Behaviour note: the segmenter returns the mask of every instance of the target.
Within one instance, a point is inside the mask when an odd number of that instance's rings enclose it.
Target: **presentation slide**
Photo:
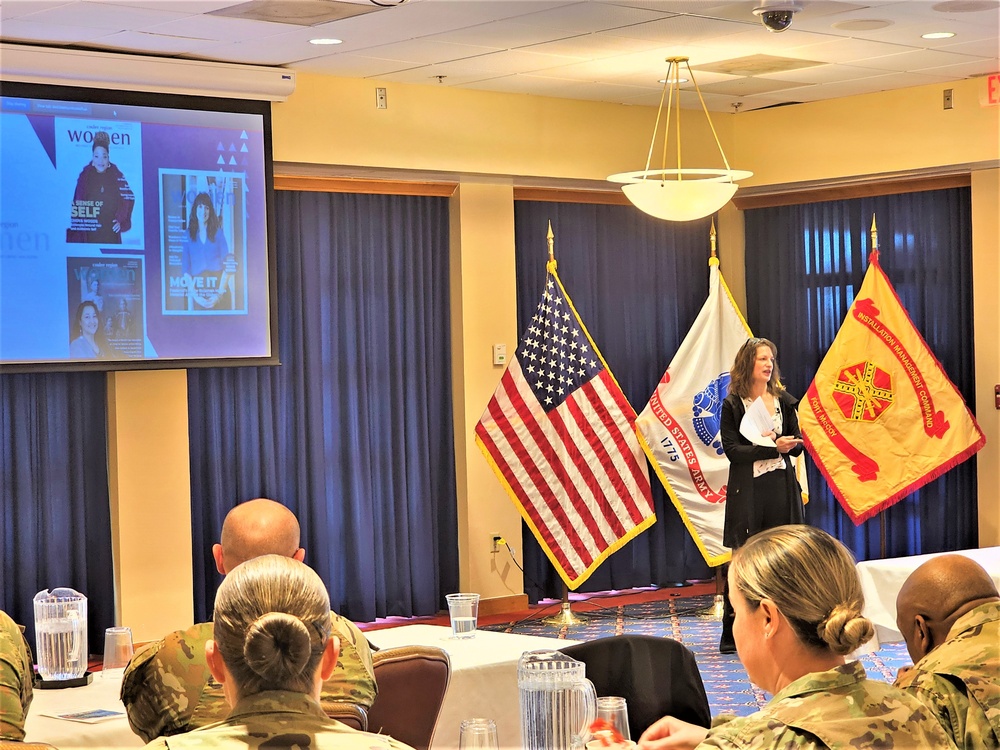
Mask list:
[[[61,364],[109,369],[145,362],[182,367],[185,360],[272,359],[271,291],[269,287],[269,104],[157,95],[158,106],[149,106],[143,96],[118,92],[121,101],[101,101],[83,90],[3,83],[0,93],[0,365]]]

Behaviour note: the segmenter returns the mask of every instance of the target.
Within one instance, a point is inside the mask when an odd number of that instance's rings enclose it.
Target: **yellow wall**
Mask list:
[[[1000,106],[981,107],[978,96],[985,90],[985,78],[950,83],[741,113],[732,131],[733,143],[730,161],[739,168],[753,170],[755,175],[744,183],[749,186],[776,184],[974,163],[1000,158]],[[953,88],[954,109],[942,110],[942,89]]]
[[[504,343],[511,355],[517,346],[516,308],[506,303],[515,295],[516,283],[513,256],[509,251],[514,243],[513,191],[509,179],[506,184],[467,178],[461,182],[451,205],[451,271],[452,353],[460,566],[460,589],[479,592],[484,599],[522,596],[523,578],[506,551],[491,553],[492,536],[501,535],[516,547],[520,547],[520,517],[490,470],[473,439],[474,429],[503,372],[503,366],[493,364],[492,343]]]
[[[116,601],[116,624],[131,627],[135,642],[154,640],[171,630],[188,627],[193,620],[192,553],[188,435],[187,378],[184,370],[119,372],[108,374],[109,489],[110,493]]]
[[[601,181],[610,173],[643,168],[655,112],[651,109],[429,87],[386,84],[389,108],[374,109],[374,82],[301,75],[294,96],[274,108],[274,157],[280,162],[327,165],[331,173],[450,173],[459,185],[452,207],[452,290],[456,452],[460,524],[461,586],[497,600],[520,592],[520,578],[503,557],[489,554],[489,535],[498,530],[519,547],[518,517],[473,443],[472,430],[502,371],[490,364],[490,345],[503,341],[512,355],[516,343],[512,184]],[[734,167],[754,170],[751,184],[762,185],[997,160],[998,111],[978,107],[978,80],[949,84],[955,91],[955,110],[940,112],[940,85],[713,118]],[[997,241],[997,169],[973,176],[973,197],[978,409],[991,443],[980,454],[981,544],[1000,544],[1000,520],[995,488],[1000,485],[1000,425],[992,404],[992,383],[1000,382]],[[119,518],[128,513],[132,521],[121,525],[118,543],[135,534],[157,558],[159,568],[137,570],[133,588],[122,588],[122,613],[134,611],[160,622],[149,630],[161,632],[178,625],[144,593],[154,589],[164,600],[190,600],[190,548],[150,533],[139,521],[149,497],[161,497],[158,474],[117,496]],[[728,284],[744,303],[742,214],[730,205],[720,215],[720,251]],[[686,166],[715,165],[715,147],[696,112],[684,119]],[[158,383],[113,404],[116,415],[163,401],[178,408],[183,402],[181,383]],[[189,527],[188,487],[171,483],[177,502],[156,518],[161,527]],[[186,432],[174,428],[167,439],[170,453],[187,456]],[[164,579],[163,570],[178,571]]]
[[[611,173],[644,169],[656,112],[650,108],[461,90],[443,86],[417,86],[304,75],[299,75],[294,96],[273,106],[274,156],[277,161],[503,176],[522,176],[603,181]],[[723,165],[703,115],[684,111],[682,119],[686,163],[690,152],[691,166]],[[723,114],[712,118],[722,139],[726,139],[731,116]],[[375,86],[387,87],[388,109],[375,109]]]
[[[1000,169],[976,171],[973,175],[973,284],[977,382],[975,402],[978,421],[987,438],[987,445],[978,453],[979,531],[980,546],[1000,546],[1000,411],[995,404],[994,388],[1000,386]]]

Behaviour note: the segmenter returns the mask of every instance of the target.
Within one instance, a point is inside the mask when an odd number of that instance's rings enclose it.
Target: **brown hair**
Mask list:
[[[728,391],[742,398],[750,396],[752,380],[758,348],[762,346],[768,346],[774,358],[774,362],[771,375],[767,385],[768,392],[772,395],[776,395],[785,389],[780,380],[780,373],[777,362],[777,348],[775,344],[766,338],[749,338],[741,347],[737,353],[730,373],[731,379]]]
[[[251,695],[267,690],[283,690],[306,693],[310,692],[331,628],[329,597],[322,581],[314,571],[296,560],[278,555],[266,555],[248,561],[234,568],[225,578],[218,591],[215,602],[213,638],[241,696]]]
[[[815,649],[842,655],[852,652],[874,635],[874,625],[861,614],[864,600],[854,558],[844,545],[824,531],[808,525],[784,525],[767,530],[753,536],[733,554],[732,567],[736,586],[754,611],[765,598],[774,602],[778,609],[789,622],[801,642]]]

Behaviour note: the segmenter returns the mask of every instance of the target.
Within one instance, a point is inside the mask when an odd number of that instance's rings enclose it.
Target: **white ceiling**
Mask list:
[[[959,80],[1000,71],[1000,0],[803,0],[790,29],[778,34],[766,31],[751,10],[761,2],[700,0],[378,0],[256,0],[247,4],[221,0],[1,0],[0,39],[9,42],[285,67],[299,71],[401,83],[445,86],[627,104],[657,105],[668,56],[688,56],[709,109],[730,112],[737,103],[743,110]],[[337,37],[343,44],[319,47],[308,42],[315,37]],[[925,40],[922,33],[954,31],[952,39]],[[693,91],[682,96],[682,106],[698,107]],[[349,17],[317,23],[318,13]]]

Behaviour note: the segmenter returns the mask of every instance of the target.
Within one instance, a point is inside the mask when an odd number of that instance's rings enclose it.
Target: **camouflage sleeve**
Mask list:
[[[332,612],[332,634],[338,636],[341,642],[341,650],[334,673],[323,685],[321,699],[322,705],[331,702],[350,702],[361,706],[366,709],[370,708],[377,694],[371,650],[366,638],[353,622]]]
[[[21,627],[16,625],[5,613],[0,612],[0,739],[20,740],[24,739],[24,720],[32,698],[32,688],[33,664],[30,647],[24,637]]]
[[[775,719],[761,719],[757,714],[749,717],[735,717],[712,728],[704,741],[697,746],[697,750],[708,750],[712,748],[722,750],[820,750],[828,746],[808,733],[800,732]]]
[[[905,672],[901,671],[896,681],[895,686],[905,690],[913,695],[931,710],[946,733],[960,744],[965,734],[965,727],[969,704],[964,687],[955,686],[947,677],[924,671],[911,668]]]
[[[176,631],[160,641],[149,644],[136,652],[125,671],[121,691],[121,697],[132,730],[147,742],[161,736],[174,735],[223,717],[229,712],[220,690],[216,700],[203,700],[210,678],[204,656],[204,642],[211,633],[202,626],[197,625],[186,631]]]

